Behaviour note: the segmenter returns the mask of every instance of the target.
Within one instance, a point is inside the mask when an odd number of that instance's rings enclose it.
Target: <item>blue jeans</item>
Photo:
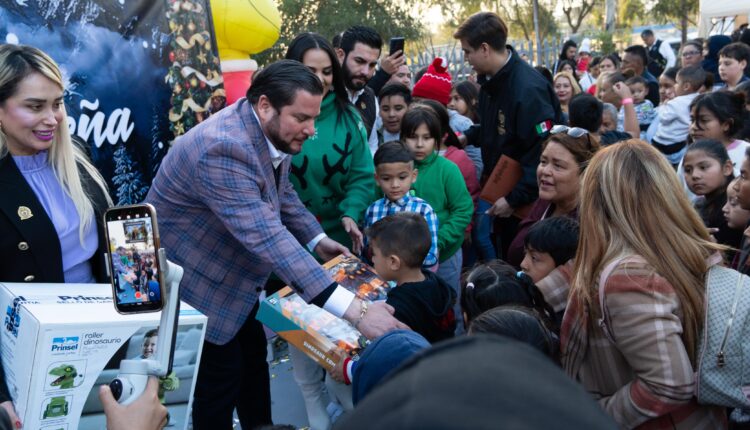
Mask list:
[[[461,281],[462,257],[462,252],[460,248],[455,254],[446,260],[440,263],[438,270],[436,274],[452,287],[456,293],[456,303],[454,306],[454,312],[456,319],[456,329],[455,333],[458,335],[464,332],[462,312],[460,303]]]
[[[479,198],[477,206],[477,210],[475,214],[475,220],[474,227],[472,231],[472,245],[477,255],[477,261],[484,262],[496,259],[497,257],[496,251],[491,239],[492,216],[484,213],[493,205]]]

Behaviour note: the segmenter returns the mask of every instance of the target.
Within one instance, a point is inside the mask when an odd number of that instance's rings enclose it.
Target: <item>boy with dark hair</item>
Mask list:
[[[630,89],[632,94],[634,107],[640,130],[640,138],[645,140],[645,133],[648,128],[656,117],[657,113],[652,102],[646,98],[648,91],[648,82],[641,76],[635,76],[626,80],[625,83]]]
[[[386,143],[379,147],[374,157],[376,182],[385,196],[371,204],[366,211],[364,219],[364,227],[368,228],[387,216],[402,212],[410,212],[418,214],[425,219],[430,235],[431,241],[426,254],[423,258],[422,266],[428,268],[436,266],[438,262],[438,219],[432,207],[424,200],[411,194],[411,187],[417,178],[417,171],[414,167],[414,157],[411,151],[399,140]],[[368,262],[368,242],[366,237],[363,254]]]
[[[631,139],[632,137],[629,133],[616,131],[617,111],[611,104],[609,105],[614,112],[605,113],[605,105],[591,94],[581,93],[574,96],[569,103],[568,109],[569,115],[569,125],[572,127],[579,127],[587,130],[594,136],[598,136],[600,142],[603,146],[612,144],[616,142]],[[608,121],[613,125],[612,129],[603,130],[602,126],[605,114],[607,115]]]
[[[386,142],[400,140],[400,132],[402,119],[412,101],[412,97],[409,88],[399,83],[388,84],[381,90],[378,98],[380,107],[380,117],[382,121],[382,128],[378,130],[379,146]]]
[[[744,73],[745,69],[750,61],[750,47],[743,43],[739,42],[735,42],[725,46],[719,51],[719,65],[718,69],[720,77],[727,89],[732,90],[740,83],[750,80]]]
[[[483,183],[487,179],[503,155],[519,162],[522,170],[522,177],[507,195],[478,209],[496,217],[496,233],[504,239],[501,245],[501,255],[506,252],[511,238],[515,236],[520,219],[516,210],[521,209],[534,202],[538,196],[538,187],[536,181],[536,171],[541,152],[541,144],[549,134],[552,124],[561,122],[562,115],[559,102],[550,83],[540,74],[532,69],[511,46],[507,46],[508,28],[499,16],[490,12],[479,12],[468,18],[452,36],[460,41],[466,59],[477,73],[480,87],[477,112],[480,122],[464,132],[468,144],[481,147],[483,166]]]
[[[657,130],[651,142],[653,146],[663,153],[671,164],[678,165],[685,152],[690,124],[690,104],[699,95],[699,91],[704,85],[706,81],[706,72],[699,66],[683,67],[677,72],[674,90],[676,97],[662,105],[659,110]]]
[[[645,47],[638,45],[632,45],[625,49],[625,53],[621,65],[621,69],[623,73],[629,70],[633,72],[635,76],[641,76],[647,81],[648,89],[648,94],[646,98],[651,101],[654,106],[659,105],[659,88],[657,79],[646,68],[649,61],[648,53]]]
[[[409,212],[401,212],[386,217],[367,228],[365,232],[371,244],[373,265],[377,273],[387,281],[393,281],[398,285],[390,290],[386,302],[394,308],[394,317],[408,326],[432,343],[452,337],[455,330],[456,321],[453,306],[456,300],[456,294],[452,287],[435,274],[422,268],[422,263],[427,255],[431,246],[431,235],[426,220],[418,214]]]
[[[525,239],[525,257],[521,264],[521,268],[535,283],[544,278],[557,267],[565,264],[575,256],[578,244],[579,223],[574,219],[564,216],[557,216],[542,220],[531,227]]]

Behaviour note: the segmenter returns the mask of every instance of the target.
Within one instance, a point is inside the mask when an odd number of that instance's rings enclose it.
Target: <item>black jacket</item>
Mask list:
[[[390,290],[386,302],[395,308],[394,317],[406,325],[432,343],[453,337],[456,325],[456,317],[453,311],[453,306],[456,300],[456,292],[444,281],[432,272],[424,270],[425,280],[421,282],[404,283]]]
[[[0,277],[0,282],[36,282],[63,283],[62,251],[55,227],[31,187],[26,181],[10,155],[0,158],[0,236]],[[107,202],[104,194],[87,172],[79,165],[79,171],[85,191],[93,200],[98,238],[99,248],[91,259],[92,272],[97,282],[109,282],[104,263],[104,254],[107,250],[103,227],[103,214],[107,207]],[[32,217],[22,220],[18,210],[23,206],[31,210]]]
[[[485,178],[491,173],[501,156],[506,155],[520,162],[523,168],[523,177],[506,198],[511,207],[517,207],[534,202],[538,196],[538,188],[536,180],[536,169],[541,155],[541,143],[548,137],[548,132],[536,127],[545,125],[548,120],[552,125],[561,123],[562,115],[559,102],[550,84],[544,77],[525,62],[520,57],[511,47],[506,46],[511,55],[505,66],[493,77],[480,76],[479,81],[481,85],[477,113],[481,122],[466,131],[468,143],[481,147]]]

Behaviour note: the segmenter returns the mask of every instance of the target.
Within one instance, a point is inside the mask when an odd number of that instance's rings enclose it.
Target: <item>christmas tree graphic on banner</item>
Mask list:
[[[120,144],[115,152],[113,157],[115,165],[114,174],[112,181],[116,187],[117,205],[123,205],[140,203],[144,200],[148,192],[149,188],[144,180],[138,163],[132,159],[124,144]]]

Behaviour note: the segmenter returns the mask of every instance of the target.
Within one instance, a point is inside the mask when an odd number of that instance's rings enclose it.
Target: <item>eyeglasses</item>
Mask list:
[[[585,129],[577,127],[570,127],[563,125],[555,125],[550,129],[550,134],[556,134],[565,132],[570,136],[574,138],[579,138],[584,135],[589,133],[589,131]]]
[[[696,51],[684,51],[686,52],[682,52],[681,55],[683,57],[691,57],[696,56],[700,54],[700,52]]]

